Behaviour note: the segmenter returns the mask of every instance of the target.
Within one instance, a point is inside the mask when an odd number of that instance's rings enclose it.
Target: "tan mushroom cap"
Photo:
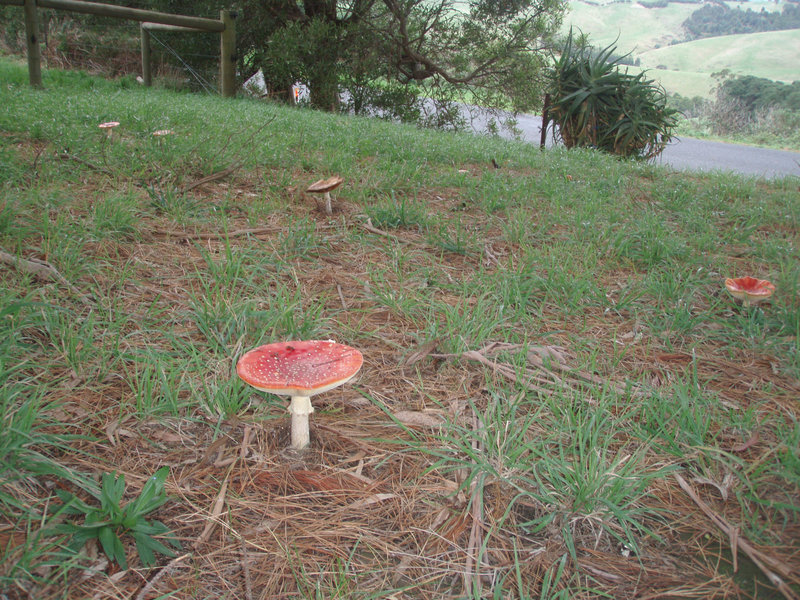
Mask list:
[[[340,176],[333,176],[329,178],[317,181],[309,186],[306,191],[313,193],[323,193],[331,191],[343,183],[344,179]]]
[[[735,279],[729,278],[725,280],[726,289],[736,298],[744,301],[749,304],[755,304],[767,299],[775,292],[775,285],[768,281],[747,276]]]
[[[112,121],[108,121],[110,122],[105,122],[98,125],[99,128],[104,129],[110,129],[116,127],[120,125],[120,122]]]
[[[170,135],[174,135],[175,133],[174,131],[167,129],[162,129],[164,130],[158,130],[154,131],[151,135],[158,137],[166,136]]]
[[[279,395],[302,396],[311,396],[334,388],[350,380],[359,370],[363,362],[363,354],[354,348],[331,341],[308,340],[272,343],[258,347],[245,353],[237,362],[237,373],[242,380],[257,389]]]

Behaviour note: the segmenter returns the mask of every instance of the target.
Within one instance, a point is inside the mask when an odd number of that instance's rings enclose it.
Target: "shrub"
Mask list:
[[[571,30],[552,72],[550,117],[557,127],[556,133],[567,147],[593,147],[625,157],[649,159],[659,155],[672,137],[672,132],[677,122],[677,110],[667,106],[667,96],[662,87],[645,77],[644,72],[634,74],[620,70],[619,59],[611,58],[617,47],[611,45],[597,52],[588,44],[575,41]]]

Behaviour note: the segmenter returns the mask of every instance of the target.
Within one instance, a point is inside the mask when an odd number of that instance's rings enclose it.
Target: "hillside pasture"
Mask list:
[[[691,73],[705,73],[709,75],[726,69],[736,74],[753,75],[787,83],[800,79],[800,29],[740,35],[722,36],[697,40],[652,50],[636,55],[641,58],[643,67],[652,68],[663,64],[668,70]]]
[[[790,83],[800,78],[800,31],[795,30],[724,36],[685,42],[681,24],[700,5],[687,3],[671,3],[665,8],[645,8],[638,3],[614,2],[599,5],[573,0],[565,17],[564,31],[573,26],[588,34],[595,45],[603,47],[615,43],[619,54],[630,53],[632,58],[640,58],[642,67],[648,69],[648,75],[662,84],[668,92],[680,94],[687,97],[710,97],[715,85],[712,74],[726,69],[737,74],[747,74]],[[762,10],[781,10],[781,5],[773,3],[739,3],[743,9]]]
[[[564,31],[568,30],[570,26],[589,34],[595,45],[604,46],[615,42],[620,53],[634,52],[634,55],[683,39],[681,24],[700,5],[680,3],[671,3],[665,8],[647,8],[635,2],[614,2],[602,5],[585,3],[579,0],[573,0],[568,3],[568,9],[564,21]]]

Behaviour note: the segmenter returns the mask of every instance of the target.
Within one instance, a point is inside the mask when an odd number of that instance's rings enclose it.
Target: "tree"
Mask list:
[[[548,47],[563,18],[564,0],[243,0],[239,26],[243,67],[247,73],[261,68],[273,88],[286,88],[297,80],[309,85],[311,105],[326,110],[337,109],[342,90],[354,110],[382,107],[391,112],[405,107],[410,110],[415,98],[426,96],[445,102],[459,100],[496,108],[527,111],[539,106]]]

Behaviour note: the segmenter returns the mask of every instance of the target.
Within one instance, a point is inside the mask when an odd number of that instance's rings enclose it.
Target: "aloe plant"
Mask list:
[[[670,140],[676,123],[677,110],[667,107],[665,91],[652,80],[647,79],[644,72],[633,74],[621,69],[620,58],[615,56],[616,46],[610,45],[598,51],[581,39],[576,40],[571,29],[551,74],[551,102],[549,115],[555,126],[554,131],[567,147],[592,147],[626,157],[649,159],[659,155]]]

